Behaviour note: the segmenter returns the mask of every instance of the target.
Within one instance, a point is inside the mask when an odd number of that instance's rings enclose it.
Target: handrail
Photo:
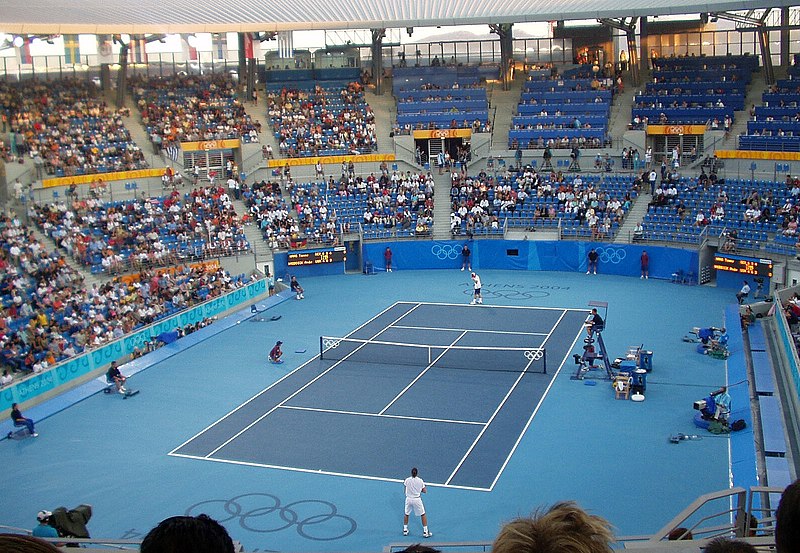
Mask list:
[[[257,170],[261,168],[261,162],[263,158],[263,155],[260,149],[254,152],[249,156],[245,159],[242,160],[241,166],[243,170],[246,174],[250,174],[254,166]],[[259,157],[258,162],[251,165],[247,165],[254,157]]]
[[[736,530],[737,526],[743,526],[746,504],[746,490],[741,487],[735,487],[730,489],[701,495],[653,535],[648,541],[663,541],[673,529],[680,527],[687,527],[694,535],[711,533],[715,535],[720,535]],[[721,511],[702,516],[699,520],[690,526],[687,526],[687,521],[704,508],[710,502],[720,500],[727,501],[729,506]],[[701,529],[700,524],[720,517],[729,517],[729,523]],[[736,499],[736,505],[731,504]],[[742,522],[737,524],[736,519]]]

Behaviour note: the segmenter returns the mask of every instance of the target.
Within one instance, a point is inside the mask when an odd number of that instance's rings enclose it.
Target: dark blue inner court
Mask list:
[[[582,310],[500,306],[475,306],[398,302],[354,329],[346,338],[360,338],[368,341],[333,344],[336,360],[314,358],[172,452],[176,456],[357,477],[396,480],[413,464],[425,464],[428,484],[490,490],[539,406],[583,326],[587,314]],[[532,353],[544,349],[553,361],[548,373],[543,358],[534,360]],[[430,356],[423,345],[437,346]],[[501,347],[532,349],[493,350]]]

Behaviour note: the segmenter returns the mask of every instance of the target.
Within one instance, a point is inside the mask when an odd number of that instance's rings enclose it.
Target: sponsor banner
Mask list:
[[[706,131],[706,125],[675,124],[669,125],[658,125],[648,124],[646,130],[647,134],[654,135],[703,135]]]
[[[413,131],[413,135],[414,139],[435,139],[458,138],[470,138],[472,133],[471,129],[457,128],[459,129],[422,130],[417,130]]]
[[[354,163],[369,162],[395,161],[396,157],[394,154],[361,154],[357,155],[350,155],[328,156],[279,159],[268,160],[268,167],[273,168],[283,168],[287,163],[290,167],[295,166],[301,166],[316,165],[317,161],[323,164],[335,164],[353,161]]]
[[[44,179],[43,184],[44,188],[85,184],[90,184],[99,180],[106,182],[124,180],[133,180],[142,178],[157,177],[161,177],[164,173],[164,168],[151,168],[129,171],[101,173]]]
[[[261,279],[246,286],[187,309],[170,317],[166,318],[106,345],[60,363],[48,370],[15,383],[0,390],[0,412],[7,413],[13,403],[23,403],[94,371],[103,370],[113,361],[125,358],[138,348],[143,348],[144,344],[164,332],[169,332],[220,314],[227,310],[247,303],[267,292],[266,279]]]
[[[184,152],[193,151],[207,151],[229,149],[235,149],[240,148],[241,143],[240,139],[226,139],[222,140],[216,140],[193,142],[181,142],[181,148]]]
[[[796,152],[783,152],[761,151],[729,150],[717,150],[715,153],[716,157],[722,159],[753,159],[779,161],[800,161],[800,153]]]

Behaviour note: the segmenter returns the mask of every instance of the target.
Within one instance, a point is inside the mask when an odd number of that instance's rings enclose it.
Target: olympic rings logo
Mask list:
[[[323,339],[323,349],[331,349],[336,348],[340,345],[340,340],[330,339]]]
[[[449,259],[454,260],[460,255],[463,249],[461,245],[453,245],[447,244],[443,245],[439,244],[434,244],[431,249],[431,254],[441,260]]]
[[[481,293],[483,297],[487,299],[502,298],[510,300],[528,300],[549,297],[551,293],[541,290],[494,289],[488,288],[482,288]],[[474,289],[470,286],[464,290],[464,294],[471,297],[474,293]]]
[[[186,511],[186,516],[195,516],[201,513],[206,513],[221,523],[238,519],[239,525],[246,530],[259,533],[274,533],[295,526],[298,534],[307,539],[317,541],[330,541],[344,538],[354,533],[357,528],[356,520],[338,513],[336,505],[330,502],[321,500],[301,500],[283,505],[277,496],[266,493],[250,493],[236,496],[228,500],[218,499],[203,501],[190,506]],[[215,513],[208,513],[208,506],[220,506],[223,512]]]
[[[537,348],[538,349],[528,350],[524,352],[524,356],[530,361],[535,361],[541,359],[544,355],[544,350]]]
[[[595,249],[598,254],[600,261],[604,263],[619,264],[626,258],[626,252],[624,249],[611,247],[605,248],[599,247]]]

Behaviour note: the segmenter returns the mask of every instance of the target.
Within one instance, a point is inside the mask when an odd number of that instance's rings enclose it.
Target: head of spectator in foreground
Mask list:
[[[502,528],[495,540],[492,549],[493,553],[609,553],[613,550],[610,545],[614,538],[609,523],[601,517],[588,514],[573,502],[561,502],[546,511],[539,510],[530,517],[519,518],[508,523]]]
[[[775,540],[777,553],[790,553],[800,550],[800,480],[797,480],[787,487],[782,494],[776,514]]]
[[[195,517],[189,516],[177,516],[168,518],[162,521],[145,536],[140,548],[140,553],[234,553],[234,547],[233,542],[225,528],[221,524],[204,514]]]
[[[441,550],[440,550],[417,543],[409,546],[405,549],[398,553],[441,553]]]
[[[0,550],[4,553],[60,553],[62,550],[51,543],[36,537],[16,534],[0,534]]]
[[[758,553],[754,546],[747,542],[720,537],[711,541],[702,549],[703,553]]]
[[[671,530],[667,536],[668,541],[687,540],[692,540],[693,538],[692,532],[688,529],[684,527],[677,527]]]

